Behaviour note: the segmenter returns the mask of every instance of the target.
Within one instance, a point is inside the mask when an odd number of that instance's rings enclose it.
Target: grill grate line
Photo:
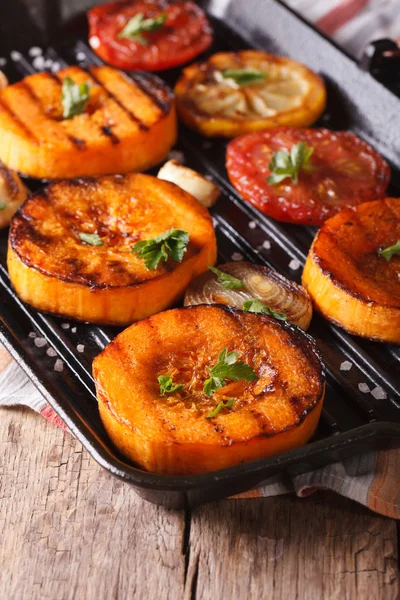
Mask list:
[[[18,306],[20,311],[24,313],[29,319],[35,328],[37,328],[43,336],[49,342],[52,347],[56,348],[57,353],[62,360],[71,367],[74,372],[88,391],[93,395],[93,378],[90,372],[85,368],[72,348],[72,345],[66,340],[61,328],[59,330],[51,323],[50,318],[23,303],[13,291],[10,283],[3,284],[6,289]],[[2,265],[0,265],[0,276],[3,276],[4,280],[9,282],[9,276]],[[70,365],[68,358],[73,361],[73,365]]]

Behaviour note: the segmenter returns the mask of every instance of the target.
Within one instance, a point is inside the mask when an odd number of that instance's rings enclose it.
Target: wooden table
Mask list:
[[[189,599],[206,600],[290,599],[389,600],[399,598],[398,559],[396,525],[395,521],[377,516],[356,504],[333,495],[320,493],[302,500],[289,496],[267,499],[228,500],[196,509],[191,513],[169,511],[140,500],[130,487],[101,469],[74,438],[26,409],[0,409],[0,598],[10,600],[63,600],[67,599],[88,600],[136,599],[143,600]]]

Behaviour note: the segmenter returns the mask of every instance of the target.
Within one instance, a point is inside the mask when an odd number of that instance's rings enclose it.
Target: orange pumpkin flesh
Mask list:
[[[344,210],[326,222],[316,235],[308,256],[303,273],[303,284],[310,294],[317,309],[329,320],[354,334],[375,340],[400,344],[400,256],[393,256],[389,262],[378,254],[380,250],[393,245],[400,239],[400,199],[387,198],[386,200],[364,203],[353,209]]]
[[[269,317],[217,305],[201,305],[161,313],[132,326],[119,335],[95,360],[93,366],[101,418],[111,440],[124,455],[146,470],[159,473],[181,475],[204,473],[285,451],[305,444],[313,434],[317,426],[322,406],[325,388],[322,365],[314,342],[299,329]],[[257,373],[259,380],[252,382],[230,382],[209,398],[203,391],[204,382],[209,376],[208,368],[216,364],[220,352],[225,348],[236,351]],[[161,396],[157,378],[161,375],[172,375],[174,383],[184,383],[183,391]],[[214,418],[206,419],[221,400],[225,401],[232,397],[236,398],[232,410],[224,409]]]
[[[106,324],[126,325],[167,308],[179,300],[191,280],[207,269],[208,264],[214,264],[216,256],[216,242],[211,218],[207,210],[190,195],[173,184],[150,176],[137,174],[125,176],[106,176],[102,178],[62,182],[52,185],[30,198],[17,213],[11,224],[8,257],[8,269],[12,283],[21,299],[40,310],[80,320]],[[157,269],[147,270],[143,260],[130,251],[137,241],[150,239],[172,228],[183,229],[189,233],[189,245],[181,263],[170,260],[160,263]],[[102,241],[102,246],[92,246],[82,242],[78,235],[82,233],[98,233]]]
[[[91,66],[88,71],[76,66],[63,69],[56,74],[44,73],[34,74],[0,91],[0,158],[8,167],[31,177],[49,179],[56,179],[146,170],[163,160],[176,140],[177,132],[175,107],[169,89],[155,77],[134,75],[132,79],[119,71],[105,66]],[[68,119],[63,119],[62,94],[62,82],[67,76],[77,84],[91,82],[90,98],[84,112]]]

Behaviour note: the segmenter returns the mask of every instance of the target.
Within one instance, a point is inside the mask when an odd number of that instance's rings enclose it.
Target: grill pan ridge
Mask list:
[[[294,475],[382,445],[397,445],[400,440],[400,347],[375,343],[352,336],[314,315],[309,332],[316,340],[325,361],[327,374],[327,393],[319,428],[313,441],[301,448],[279,455],[200,476],[176,477],[147,473],[129,464],[112,446],[103,428],[98,413],[91,367],[92,359],[118,334],[119,329],[72,322],[43,314],[21,303],[12,289],[5,265],[7,238],[6,232],[0,232],[0,339],[74,434],[102,466],[117,476],[131,483],[137,492],[149,501],[175,508],[202,503],[249,490],[280,470]],[[336,67],[341,72],[359,68],[348,57],[283,6],[272,1],[248,0],[246,18],[240,24],[243,37],[255,39],[255,46],[277,53],[288,54],[287,31],[291,31],[290,54],[327,76],[329,101],[327,110],[317,125],[351,130],[369,141],[391,161],[393,173],[390,195],[400,196],[400,154],[382,129],[380,113],[375,127],[373,116],[379,105],[390,116],[394,106],[400,116],[400,101],[366,73],[348,81],[348,89],[342,87],[342,73],[336,82],[321,61],[324,56],[333,56]],[[271,266],[289,278],[299,282],[303,263],[315,232],[313,228],[282,224],[271,220],[243,201],[228,181],[224,165],[226,142],[204,139],[182,127],[176,149],[184,154],[186,164],[211,178],[221,187],[223,194],[212,211],[221,262],[242,258]],[[82,40],[87,38],[82,29],[79,34],[46,50],[43,55],[50,66],[103,64]],[[226,24],[237,25],[239,1],[232,0],[223,23],[213,17],[215,42],[210,52],[240,49],[250,46]],[[14,60],[10,57],[4,70],[12,82],[34,72],[34,60],[28,52]],[[313,65],[303,56],[305,39],[314,49]],[[372,95],[371,104],[356,108],[357,95]],[[176,79],[178,69],[161,76],[172,86]],[[262,23],[264,33],[255,34],[257,21]],[[39,183],[27,180],[28,187],[35,190]],[[266,5],[270,11],[268,20],[262,21]],[[392,122],[383,127],[393,132],[396,128]],[[45,345],[35,343],[36,338],[45,338]],[[354,103],[348,101],[353,94]]]

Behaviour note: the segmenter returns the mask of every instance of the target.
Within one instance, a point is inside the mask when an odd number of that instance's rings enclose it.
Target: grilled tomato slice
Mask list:
[[[282,125],[302,127],[309,125],[316,121],[325,108],[326,94],[324,83],[318,76],[303,65],[290,59],[254,50],[248,50],[235,53],[217,53],[205,62],[187,67],[175,88],[177,106],[180,117],[188,126],[209,137],[234,137],[242,134]]]
[[[132,326],[119,335],[94,361],[93,369],[101,418],[111,440],[123,454],[146,470],[159,473],[185,475],[205,473],[292,449],[305,444],[315,432],[322,407],[325,388],[323,367],[314,341],[299,329],[268,316],[245,312],[219,305],[200,305],[161,313]],[[218,387],[211,395],[206,381],[217,373],[221,379]]]
[[[383,198],[390,179],[390,169],[385,160],[366,143],[348,132],[336,132],[325,129],[302,129],[278,128],[243,136],[230,142],[227,151],[227,169],[230,180],[243,198],[268,215],[279,221],[319,226],[326,220],[343,209],[366,201]],[[279,178],[286,173],[286,177],[279,182]],[[274,174],[277,181],[270,182]],[[296,149],[296,156],[291,160]]]
[[[192,60],[212,44],[212,32],[204,11],[194,2],[189,1],[159,0],[150,1],[136,0],[123,0],[95,7],[88,12],[89,28],[89,42],[94,51],[104,60],[117,67],[130,70],[137,69],[152,71],[164,70],[181,65]]]
[[[34,74],[0,91],[0,159],[9,167],[34,178],[55,179],[117,173],[145,170],[163,160],[174,143],[177,135],[175,107],[169,89],[155,76],[143,74],[134,74],[130,77],[110,67],[91,67],[87,70],[74,66],[62,70],[55,74],[45,73]]]
[[[318,232],[310,250],[303,273],[303,284],[309,292],[317,309],[329,320],[354,334],[375,340],[396,343],[400,343],[400,199],[387,198],[383,201],[376,201],[362,204],[354,209],[347,209],[327,221]]]
[[[12,221],[9,240],[8,267],[11,280],[20,298],[40,310],[85,321],[108,324],[126,325],[169,307],[181,297],[190,281],[214,263],[216,255],[216,242],[211,218],[207,210],[189,194],[171,183],[146,175],[107,176],[97,179],[73,180],[54,184],[28,199]],[[137,242],[147,242],[148,254],[144,256],[135,251]],[[178,231],[183,232],[180,238],[172,236]],[[160,235],[164,238],[163,244],[156,241]],[[186,244],[180,245],[186,236]]]

